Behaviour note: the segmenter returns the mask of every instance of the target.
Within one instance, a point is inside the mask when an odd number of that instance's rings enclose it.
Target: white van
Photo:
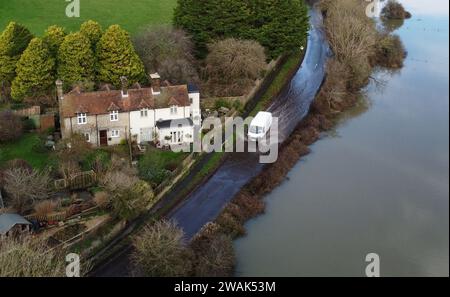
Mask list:
[[[250,125],[248,133],[248,137],[249,141],[256,141],[262,139],[263,139],[270,129],[273,120],[272,113],[268,112],[259,112],[256,116],[252,121]]]

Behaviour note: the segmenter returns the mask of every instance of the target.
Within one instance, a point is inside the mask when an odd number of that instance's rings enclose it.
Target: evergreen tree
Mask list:
[[[256,40],[263,44],[268,51],[269,57],[273,58],[296,49],[303,45],[307,36],[308,24],[308,14],[306,5],[303,0],[178,0],[178,5],[175,10],[174,19],[175,26],[182,28],[191,34],[196,45],[198,57],[203,58],[207,53],[207,44],[219,39],[229,38],[250,39]]]
[[[58,77],[63,80],[66,87],[70,87],[79,82],[92,82],[95,78],[94,74],[95,60],[90,41],[86,36],[78,32],[67,35],[61,45],[58,54]]]
[[[64,39],[66,35],[64,28],[54,25],[48,28],[45,32],[43,38],[44,42],[47,43],[48,46],[51,53],[52,57],[56,58],[59,48],[64,40]]]
[[[145,72],[143,64],[136,52],[131,41],[129,34],[118,25],[111,25],[101,38],[97,45],[97,49],[96,54],[98,62],[97,61],[98,80],[102,82],[112,83],[115,87],[121,87],[120,77],[123,76],[127,77],[130,84],[141,81],[145,78]]]
[[[88,20],[81,25],[80,29],[80,33],[86,36],[90,41],[93,51],[95,51],[96,46],[101,37],[103,33],[102,28],[100,24],[94,21],[90,20]]]
[[[36,97],[48,94],[54,83],[55,79],[54,75],[55,61],[51,56],[48,46],[41,38],[33,38],[17,63],[16,73],[18,73],[12,83],[11,92],[12,97],[16,100],[19,101],[27,97]]]
[[[309,26],[309,20],[307,7],[302,0],[259,0],[254,3],[259,6],[259,8],[253,19],[253,27],[258,28],[256,38],[268,51],[271,58],[275,58],[283,54],[297,50],[306,43],[306,39]]]
[[[2,86],[2,89],[10,85],[15,76],[16,65],[22,53],[27,47],[33,36],[28,29],[21,25],[14,22],[11,22],[2,33],[0,36],[0,82]]]

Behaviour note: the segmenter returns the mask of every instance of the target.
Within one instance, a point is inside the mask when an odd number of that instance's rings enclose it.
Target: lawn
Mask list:
[[[173,11],[176,4],[176,0],[134,0],[130,1],[118,0],[80,0],[80,18],[68,18],[65,13],[66,7],[69,3],[64,0],[0,0],[0,31],[2,31],[10,21],[15,21],[25,25],[36,35],[40,36],[49,25],[58,25],[66,28],[68,32],[78,30],[81,23],[90,19],[97,21],[105,28],[112,24],[119,24],[125,29],[132,33],[136,33],[141,28],[147,25],[166,24],[170,24],[172,19]]]
[[[44,151],[40,152],[33,149],[33,146],[40,143],[42,140],[40,139],[38,134],[26,134],[17,141],[13,143],[4,144],[0,144],[0,166],[6,162],[10,160],[17,159],[22,159],[27,161],[35,168],[43,169],[51,162],[49,153]]]

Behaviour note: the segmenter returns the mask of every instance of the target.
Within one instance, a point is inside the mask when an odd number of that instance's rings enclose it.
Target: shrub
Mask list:
[[[216,100],[214,105],[215,109],[219,109],[223,107],[230,109],[231,109],[232,105],[230,102],[225,99],[221,99],[223,98]]]
[[[59,204],[57,201],[49,200],[46,200],[39,202],[35,205],[34,209],[37,216],[44,216],[44,217],[52,213],[58,208]]]
[[[391,35],[385,34],[387,35],[382,35],[378,43],[377,48],[377,53],[375,58],[377,65],[388,68],[395,69],[402,68],[404,60],[407,54],[403,44],[399,36],[395,35]]]
[[[138,179],[137,177],[129,175],[121,171],[109,171],[100,180],[101,185],[106,189],[109,194],[112,205],[113,213],[117,218],[128,220],[135,218],[149,207],[151,206],[154,201],[154,194],[152,188],[145,182]]]
[[[132,261],[135,265],[134,274],[138,275],[142,275],[150,277],[184,277],[189,276],[192,265],[191,254],[189,250],[186,246],[183,239],[184,235],[183,231],[172,222],[162,221],[158,221],[154,225],[145,227],[141,234],[133,240],[133,245],[135,250],[132,256]]]
[[[22,136],[23,132],[23,123],[20,117],[11,112],[12,111],[0,111],[0,143],[13,141],[18,139]]]
[[[26,132],[30,132],[36,129],[36,127],[35,123],[32,119],[28,118],[24,118],[26,119],[23,119],[23,130]]]
[[[209,53],[205,61],[206,65],[205,72],[207,91],[211,96],[240,96],[245,94],[253,87],[255,80],[261,78],[267,67],[264,48],[258,43],[254,41],[231,39],[225,39],[209,45]]]
[[[411,18],[411,14],[410,13],[406,11],[402,4],[395,0],[389,0],[387,4],[383,7],[381,14],[382,17],[389,19],[406,19]]]
[[[94,198],[94,202],[96,205],[97,206],[101,208],[107,208],[109,205],[111,201],[109,197],[109,194],[106,192],[100,191],[102,192],[99,192],[95,193]]]
[[[233,238],[236,238],[242,236],[246,234],[245,228],[244,228],[239,220],[230,213],[225,211],[217,218],[216,222],[220,225],[221,229],[221,232],[229,235]]]
[[[223,234],[219,234],[205,242],[202,246],[202,248],[197,250],[195,265],[195,277],[228,277],[232,276],[235,264],[235,255],[233,247],[232,238]]]

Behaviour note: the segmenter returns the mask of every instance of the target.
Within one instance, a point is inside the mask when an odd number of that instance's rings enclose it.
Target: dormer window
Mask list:
[[[81,113],[77,114],[77,122],[80,126],[81,125],[87,124],[87,114],[85,113]]]
[[[141,118],[148,117],[148,109],[146,108],[142,109],[141,110],[140,112]]]
[[[171,106],[170,111],[171,115],[176,115],[177,113],[177,106]]]
[[[119,111],[111,111],[110,114],[110,121],[118,121]]]

